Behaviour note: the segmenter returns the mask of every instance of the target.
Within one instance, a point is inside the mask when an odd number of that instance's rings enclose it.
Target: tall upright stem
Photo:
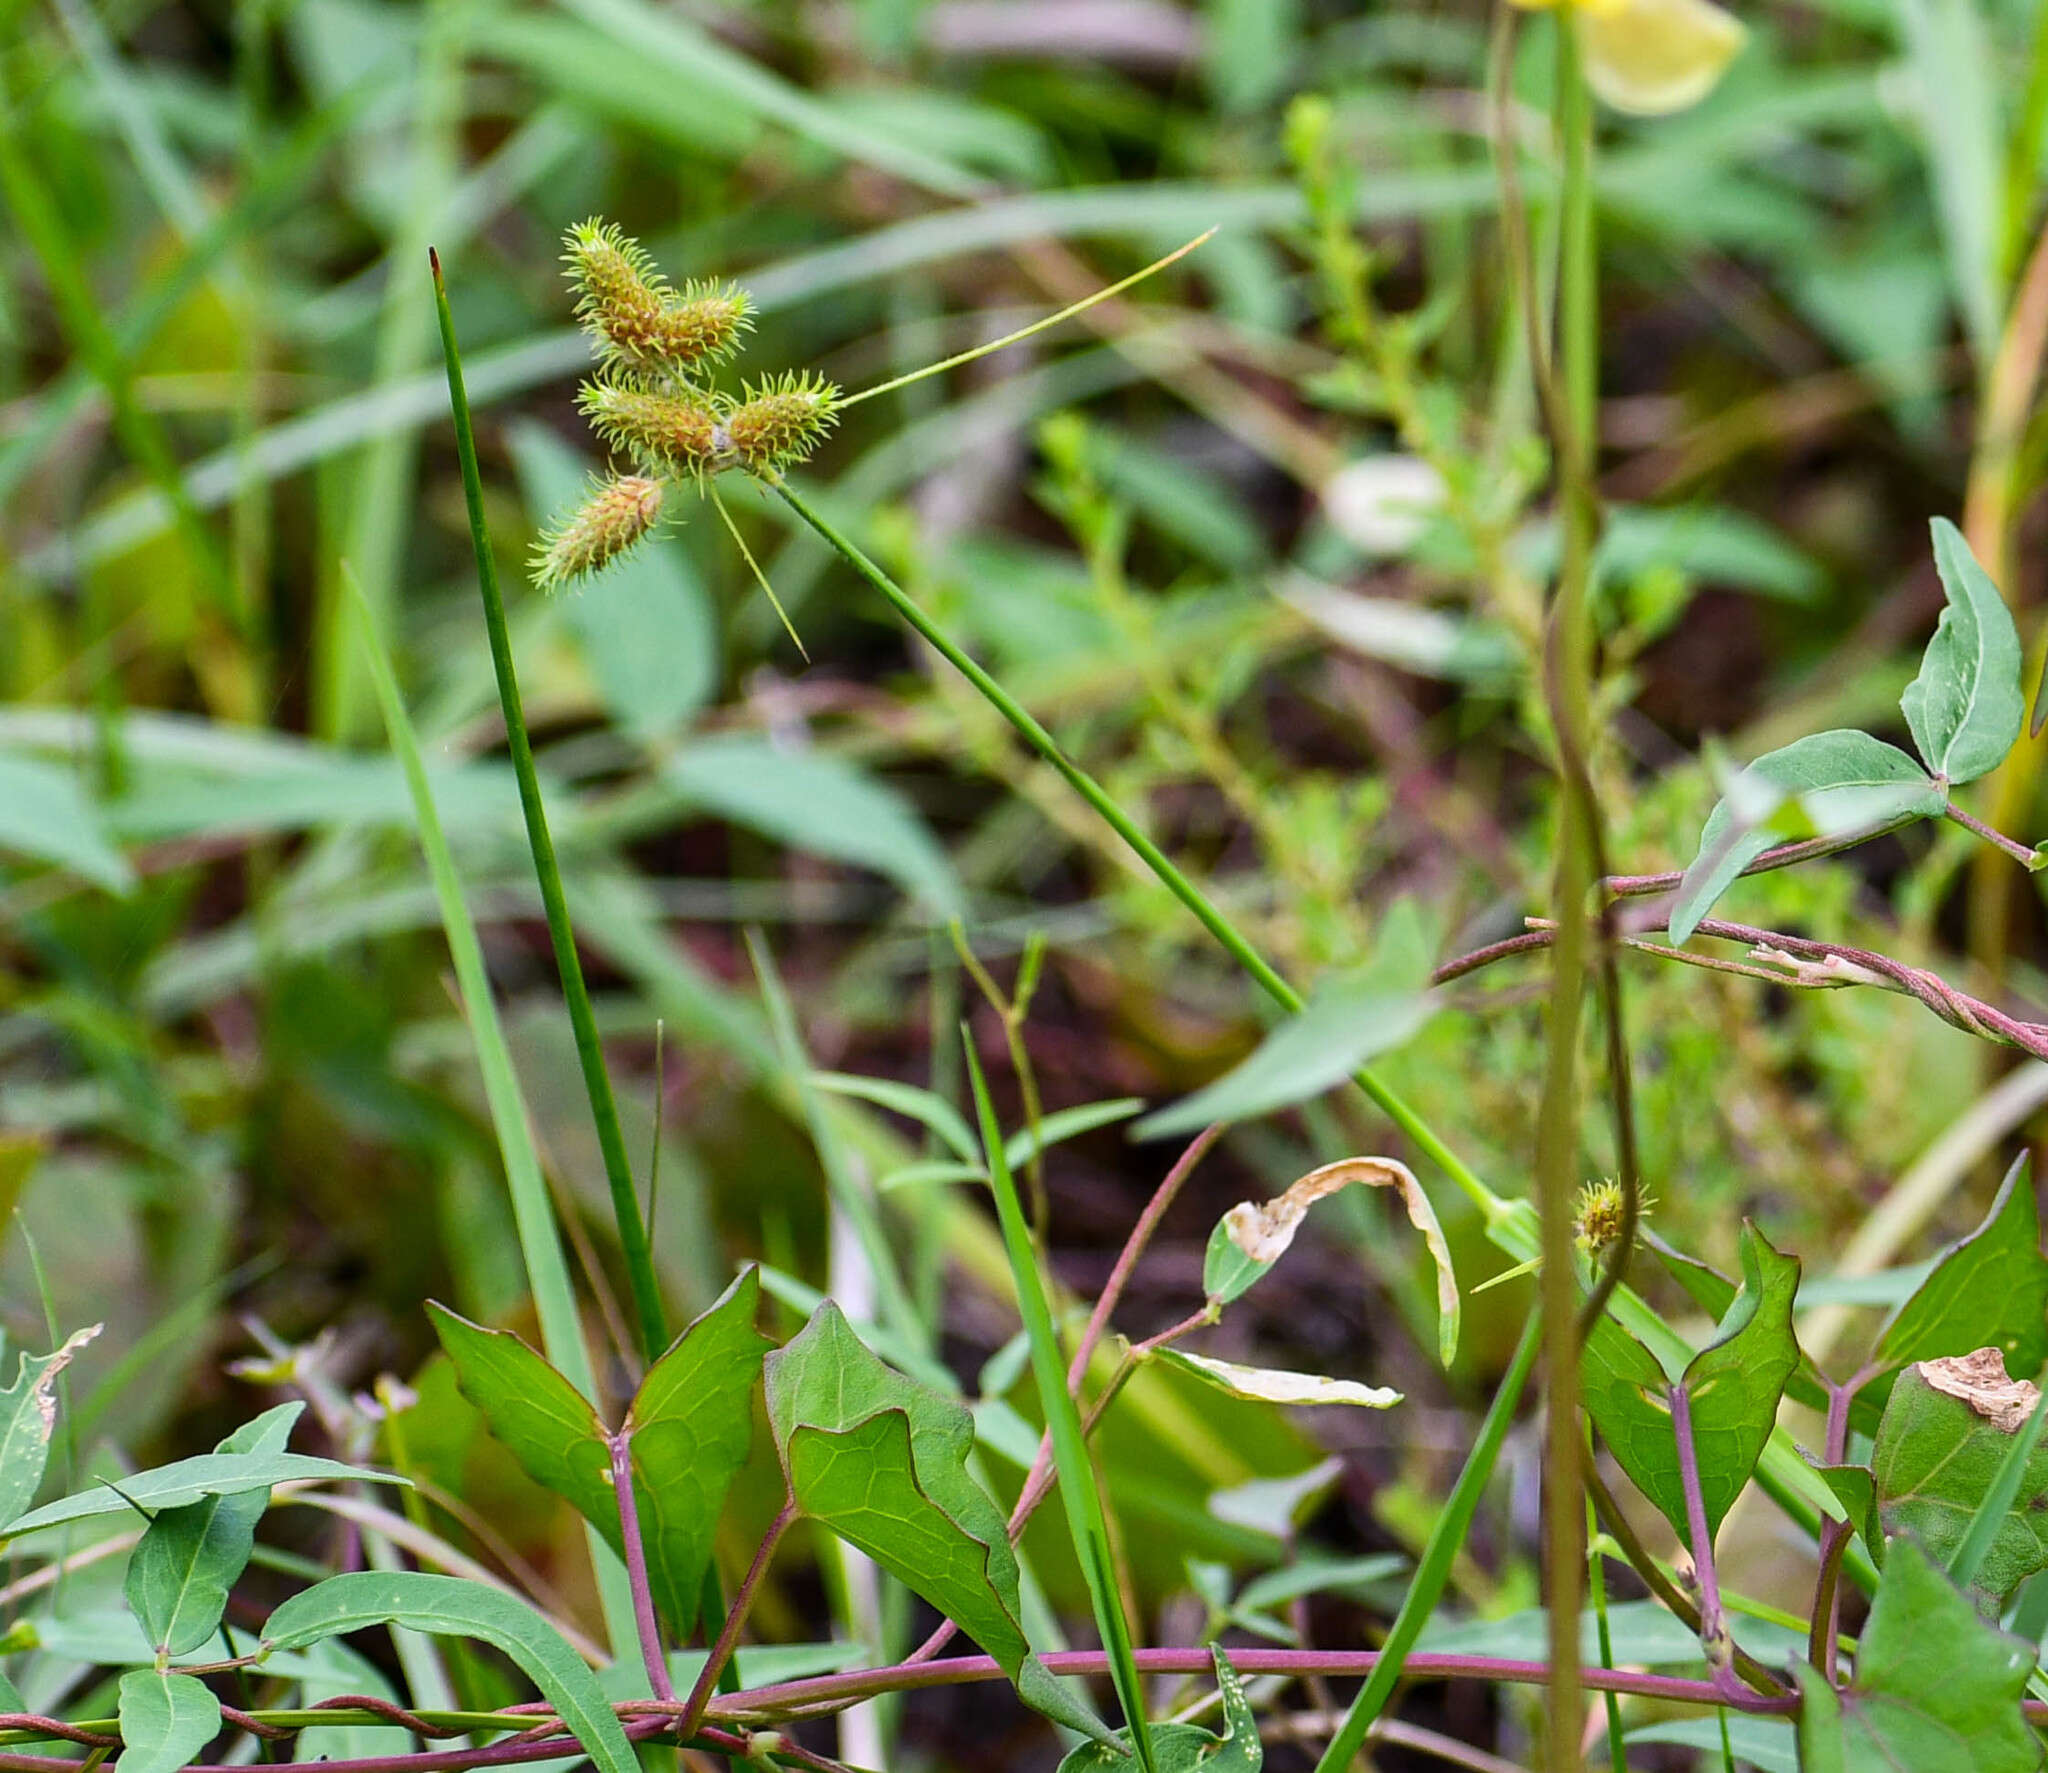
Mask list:
[[[538,780],[513,658],[506,615],[485,523],[481,482],[457,341],[438,256],[429,251],[435,296],[482,602],[508,742],[547,923],[609,1187],[613,1210],[636,1310],[643,1358],[651,1365],[667,1344],[665,1319],[613,1093],[568,912],[566,897]]]

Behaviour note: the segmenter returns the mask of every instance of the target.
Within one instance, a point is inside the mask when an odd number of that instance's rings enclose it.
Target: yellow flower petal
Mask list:
[[[1687,108],[1707,96],[1748,35],[1740,21],[1710,0],[1628,0],[1617,7],[1577,7],[1574,21],[1580,35],[1588,82],[1597,96],[1616,109],[1638,115],[1662,115]]]

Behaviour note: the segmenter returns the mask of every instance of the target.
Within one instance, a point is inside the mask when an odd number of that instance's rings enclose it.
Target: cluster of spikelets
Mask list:
[[[610,564],[649,534],[661,516],[667,485],[686,476],[701,482],[717,472],[736,468],[770,480],[814,451],[834,423],[841,393],[833,384],[802,371],[743,386],[737,395],[717,392],[702,378],[732,354],[751,323],[749,298],[736,287],[691,283],[672,289],[641,248],[612,225],[592,219],[571,229],[566,240],[567,275],[578,295],[577,314],[600,353],[600,371],[580,389],[579,406],[601,438],[634,469],[599,482],[581,508],[541,539],[532,576],[542,589],[557,589]]]

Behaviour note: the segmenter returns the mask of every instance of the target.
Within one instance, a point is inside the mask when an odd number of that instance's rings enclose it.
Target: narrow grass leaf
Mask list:
[[[359,1482],[408,1485],[402,1477],[323,1458],[274,1451],[262,1453],[217,1453],[193,1457],[121,1478],[119,1491],[105,1484],[59,1499],[0,1526],[0,1535],[10,1538],[91,1517],[132,1511],[137,1505],[147,1511],[177,1507],[206,1498],[296,1481]]]

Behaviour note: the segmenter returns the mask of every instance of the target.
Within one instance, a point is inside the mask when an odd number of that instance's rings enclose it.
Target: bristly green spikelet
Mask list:
[[[596,431],[611,446],[645,468],[668,473],[706,473],[728,464],[733,457],[714,411],[699,398],[613,380],[595,379],[581,386],[577,403]]]
[[[679,374],[728,354],[750,322],[750,301],[736,286],[692,282],[679,293],[671,289],[639,243],[624,235],[616,226],[593,219],[571,229],[565,240],[569,280],[578,292],[578,316],[613,368],[658,374]]]
[[[535,584],[545,591],[555,591],[605,567],[644,538],[659,520],[664,498],[663,484],[659,480],[632,474],[594,483],[592,494],[573,516],[543,537],[535,552],[532,573]]]
[[[836,385],[807,371],[791,372],[745,389],[741,401],[727,406],[722,415],[725,434],[737,463],[754,473],[771,473],[807,459],[834,425],[841,393]]]

